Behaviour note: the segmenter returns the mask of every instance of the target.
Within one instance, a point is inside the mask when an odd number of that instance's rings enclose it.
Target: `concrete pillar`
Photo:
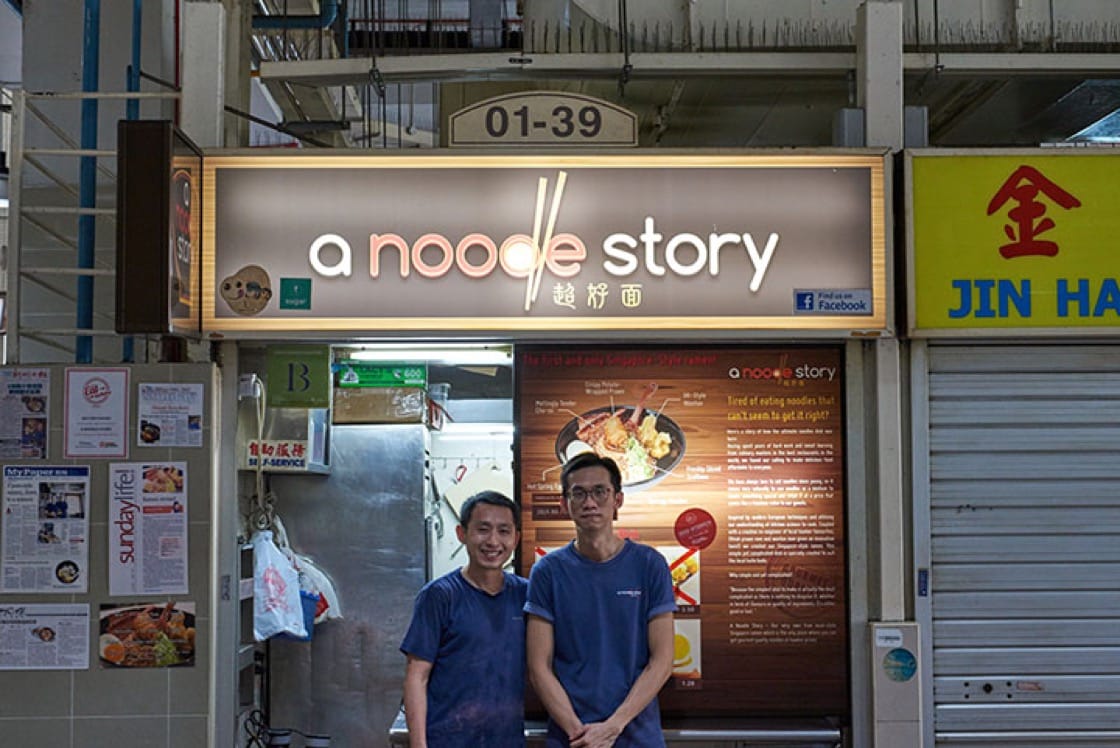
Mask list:
[[[241,112],[250,112],[250,64],[252,3],[248,0],[224,0],[220,2],[205,0],[188,0],[183,5],[181,56],[182,94],[180,126],[194,142],[203,147],[237,147],[249,145],[249,120],[224,112],[227,105]]]
[[[226,9],[225,59],[222,69],[224,73],[225,103],[241,112],[249,112],[251,104],[250,73],[251,69],[251,29],[253,10],[256,3],[252,0],[223,0],[222,4]],[[224,139],[222,144],[226,147],[243,147],[249,144],[250,121],[242,117],[227,114],[224,120]]]
[[[866,145],[871,146],[884,146],[896,150],[903,147],[903,9],[901,0],[867,0],[857,9],[857,104],[865,111]]]
[[[180,106],[180,127],[189,138],[202,148],[223,146],[223,131],[225,91],[225,10],[221,4],[208,2],[187,2],[182,5],[184,33],[182,37],[181,58],[182,96]]]
[[[873,488],[869,516],[871,547],[872,620],[896,624],[886,628],[878,626],[870,651],[873,680],[882,687],[872,689],[873,745],[877,748],[920,744],[921,727],[920,706],[920,682],[911,681],[903,699],[896,684],[887,686],[882,674],[884,652],[900,651],[885,645],[897,637],[901,642],[904,629],[914,641],[906,652],[918,651],[916,626],[907,622],[906,597],[908,573],[907,501],[904,489],[903,392],[905,349],[896,337],[876,341],[874,353],[875,388],[873,433],[868,438],[872,456],[868,471]],[[865,145],[899,151],[904,147],[903,44],[903,9],[901,0],[866,0],[857,11],[857,102],[864,112]],[[893,254],[892,231],[887,233],[888,276]],[[892,295],[888,293],[888,305],[892,304]]]
[[[905,550],[908,546],[905,534],[903,482],[902,421],[902,354],[898,340],[891,338],[876,342],[875,361],[877,387],[875,433],[871,435],[878,448],[872,452],[874,464],[869,467],[879,494],[874,518],[878,522],[871,537],[878,539],[878,586],[871,599],[878,602],[878,619],[885,621],[905,621],[906,579]],[[868,0],[858,8],[857,101],[863,112],[867,147],[881,146],[897,151],[903,147],[903,67],[902,63],[903,19],[902,3],[896,0]],[[887,232],[888,266],[892,251],[891,232]]]

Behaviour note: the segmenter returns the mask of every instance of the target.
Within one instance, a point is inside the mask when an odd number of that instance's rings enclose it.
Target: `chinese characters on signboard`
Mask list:
[[[327,167],[285,159],[212,159],[215,179],[208,182],[206,212],[215,217],[204,241],[216,250],[203,258],[203,325],[212,332],[283,330],[367,330],[390,321],[392,329],[659,329],[874,329],[886,326],[884,174],[882,155],[807,155],[794,157],[665,154],[654,156],[506,157],[446,156],[438,162],[413,156],[387,161],[342,156]],[[293,205],[280,177],[295,173],[302,184],[300,204]]]
[[[910,154],[912,233],[907,290],[911,308],[911,333],[917,336],[963,334],[978,330],[1008,334],[1052,335],[1064,330],[1103,333],[1120,329],[1120,279],[1115,270],[1113,239],[1120,231],[1120,215],[1114,209],[1114,190],[1120,162],[1114,154],[1052,153],[987,154],[964,155],[932,153]]]

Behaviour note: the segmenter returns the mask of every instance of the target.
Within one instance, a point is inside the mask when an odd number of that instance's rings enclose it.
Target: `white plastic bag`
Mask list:
[[[289,558],[279,550],[273,541],[271,531],[261,530],[253,534],[252,543],[254,554],[254,636],[257,641],[264,641],[278,634],[285,633],[298,638],[305,638],[308,633],[304,622],[298,573]]]
[[[334,586],[328,575],[308,556],[301,554],[294,554],[300,577],[301,589],[321,595],[319,607],[316,612],[315,624],[342,617],[341,605]]]

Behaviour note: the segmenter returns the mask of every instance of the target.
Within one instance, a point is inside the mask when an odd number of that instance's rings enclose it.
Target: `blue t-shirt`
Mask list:
[[[432,748],[507,748],[524,745],[525,630],[523,608],[526,597],[527,580],[506,572],[503,590],[495,597],[471,586],[457,569],[426,584],[416,596],[412,620],[400,648],[402,652],[433,663],[427,690],[427,738]]]
[[[651,547],[627,541],[621,551],[607,562],[595,562],[580,555],[571,543],[538,559],[531,569],[526,612],[552,622],[554,642],[553,669],[582,723],[604,722],[623,701],[649,660],[648,622],[656,616],[676,609],[670,572],[665,558]],[[616,748],[664,746],[658,702],[656,698],[629,724],[614,743]],[[563,731],[550,720],[547,746],[568,746],[568,740]]]

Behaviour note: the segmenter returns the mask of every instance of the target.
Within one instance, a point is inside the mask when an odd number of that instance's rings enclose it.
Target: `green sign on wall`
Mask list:
[[[281,345],[269,347],[267,353],[267,405],[273,407],[326,408],[330,406],[331,386],[330,355],[329,346],[309,345]]]

